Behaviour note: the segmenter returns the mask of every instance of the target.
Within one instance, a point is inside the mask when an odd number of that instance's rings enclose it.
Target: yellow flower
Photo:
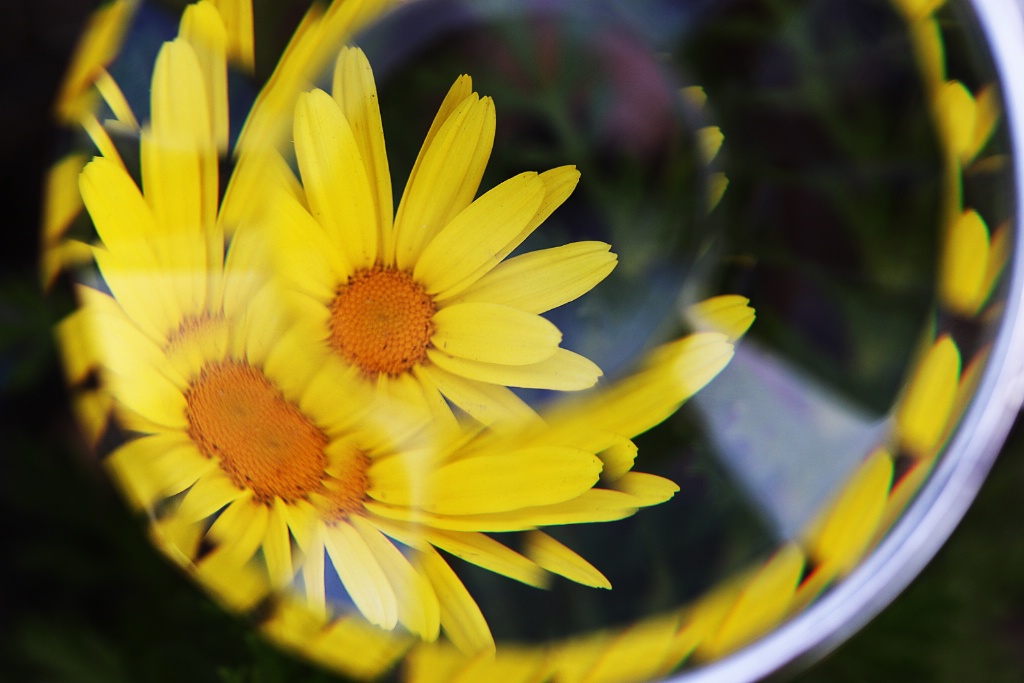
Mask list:
[[[459,77],[445,99],[414,165],[396,214],[374,81],[366,56],[357,49],[342,50],[334,70],[333,98],[319,89],[300,97],[295,116],[295,151],[304,189],[304,200],[288,190],[279,192],[264,217],[276,266],[303,296],[301,305],[313,335],[382,394],[431,406],[440,417],[451,417],[448,401],[483,424],[528,418],[533,411],[507,387],[577,390],[592,386],[602,372],[590,361],[560,346],[562,333],[540,314],[575,299],[595,286],[614,268],[616,258],[606,243],[579,242],[505,259],[574,191],[579,175],[573,166],[515,176],[474,200],[492,147],[496,119],[491,99],[474,94],[469,76]]]
[[[539,528],[620,519],[671,497],[678,488],[666,479],[632,471],[636,449],[628,439],[663,420],[729,362],[732,346],[722,333],[696,334],[659,350],[645,371],[516,434],[436,430],[431,411],[371,400],[361,367],[328,362],[330,347],[314,344],[296,323],[304,312],[282,294],[274,274],[265,270],[265,232],[238,225],[225,255],[223,217],[232,206],[218,206],[221,86],[203,65],[222,64],[224,46],[200,22],[217,18],[204,3],[203,14],[182,22],[182,37],[163,45],[153,70],[151,120],[140,133],[141,183],[137,184],[120,160],[100,157],[86,164],[80,180],[81,194],[100,241],[92,250],[105,288],[80,287],[84,315],[78,321],[92,343],[121,426],[133,437],[108,456],[108,466],[136,505],[152,514],[160,547],[233,608],[249,609],[270,589],[293,590],[321,616],[352,613],[383,631],[401,629],[425,640],[435,640],[443,629],[454,645],[467,652],[494,648],[489,629],[478,606],[439,550],[520,581],[542,587],[553,573],[590,586],[610,587],[599,571]],[[487,534],[525,531],[521,554]]]

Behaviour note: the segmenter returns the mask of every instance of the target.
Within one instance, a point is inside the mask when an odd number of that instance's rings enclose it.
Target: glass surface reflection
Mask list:
[[[348,676],[402,680],[653,680],[681,670],[714,675],[715,663],[774,632],[783,633],[835,595],[926,486],[945,476],[943,453],[980,388],[990,396],[1019,300],[1006,275],[1015,248],[1015,155],[995,69],[966,7],[911,3],[817,3],[345,2],[307,13],[271,74],[255,70],[266,34],[246,3],[111,3],[100,9],[68,77],[59,110],[76,144],[51,172],[42,266],[47,281],[71,271],[81,307],[57,329],[83,432],[151,527],[156,545],[228,608],[245,614],[270,638]],[[834,625],[762,663],[771,669],[842,629]]]

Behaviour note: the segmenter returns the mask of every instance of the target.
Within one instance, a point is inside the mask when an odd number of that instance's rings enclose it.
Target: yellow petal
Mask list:
[[[715,126],[708,126],[699,129],[697,132],[697,142],[703,159],[706,163],[710,163],[717,155],[721,147],[724,137],[719,127]]]
[[[464,653],[471,654],[482,651],[491,652],[495,650],[494,641],[486,622],[478,606],[457,576],[436,551],[427,550],[418,554],[420,568],[431,582],[440,602],[442,627],[453,644]]]
[[[754,321],[755,317],[754,309],[749,306],[749,298],[737,295],[720,295],[699,302],[687,308],[687,317],[698,331],[709,331],[720,332],[726,335],[730,342],[734,342],[744,335]]]
[[[469,380],[443,370],[432,365],[424,365],[414,368],[415,377],[427,377],[443,396],[480,423],[491,426],[499,432],[513,430],[538,421],[538,416],[526,403],[506,387]]]
[[[808,529],[804,542],[811,557],[819,566],[815,573],[828,582],[846,574],[858,563],[874,537],[888,498],[893,475],[893,463],[890,454],[880,448],[872,454],[857,470],[836,497]]]
[[[542,317],[505,306],[482,303],[465,303],[443,308],[434,315],[435,332],[431,340],[434,347],[447,354],[481,362],[511,365],[524,365],[541,362],[553,356],[561,340],[561,333],[554,325]]]
[[[736,602],[715,635],[701,646],[701,654],[712,659],[732,651],[762,635],[784,618],[805,565],[805,559],[801,550],[794,544],[788,544],[778,551],[753,577],[743,588]]]
[[[312,214],[327,232],[335,246],[354,267],[370,267],[375,263],[379,249],[378,224],[374,206],[374,195],[363,159],[351,128],[335,101],[321,89],[300,96],[296,110],[294,131],[297,160]]]
[[[415,506],[432,513],[444,515],[470,515],[500,512],[532,506],[547,505],[571,499],[589,489],[598,479],[602,465],[600,459],[588,452],[565,448],[533,448],[460,460],[437,468],[424,470],[408,458],[393,456],[375,461],[369,472],[371,482],[367,493],[375,499],[386,504]]]
[[[398,610],[398,620],[404,627],[424,640],[431,641],[436,639],[440,630],[440,605],[434,589],[426,579],[418,573],[401,551],[370,522],[354,515],[349,521],[366,543],[379,563],[395,593]]]
[[[371,192],[374,198],[378,233],[382,238],[383,254],[393,254],[392,220],[394,212],[391,179],[375,83],[370,65],[364,53],[359,48],[346,48],[341,49],[335,65],[332,94],[349,124],[353,133],[370,182]]]
[[[345,282],[352,272],[351,267],[332,243],[317,221],[292,197],[284,192],[278,192],[274,201],[269,201],[261,219],[260,229],[266,234],[268,239],[256,245],[263,248],[254,255],[267,257],[267,249],[273,260],[275,269],[290,286],[325,304],[333,300],[338,283]]]
[[[965,152],[965,158],[972,161],[982,150],[990,138],[1001,116],[1001,108],[995,86],[990,84],[979,91],[975,99],[976,107],[976,116],[974,136],[970,145]]]
[[[246,492],[239,488],[225,475],[217,470],[200,479],[196,483],[186,494],[179,507],[174,514],[184,522],[192,523],[204,520],[234,501],[245,496]]]
[[[679,405],[715,377],[732,359],[733,347],[721,333],[706,332],[691,335],[655,350],[650,356],[645,369],[620,381],[613,383],[586,399],[571,402],[549,416],[547,429],[537,434],[541,442],[573,444],[602,451],[612,444],[608,439],[609,432],[630,438],[658,424],[678,409]]]
[[[587,675],[587,683],[609,683],[625,681],[656,680],[666,676],[674,667],[672,663],[666,664],[666,660],[671,661],[675,636],[679,628],[679,616],[674,614],[647,619],[617,633],[611,638],[601,644],[597,658]]]
[[[631,440],[620,437],[616,437],[611,440],[613,445],[598,453],[604,464],[601,478],[603,482],[615,482],[632,469],[638,452],[637,446]]]
[[[215,5],[207,0],[202,0],[187,7],[182,15],[179,34],[184,39],[193,47],[200,64],[207,99],[209,123],[219,153],[223,154],[227,153],[229,130],[227,76],[227,30],[223,20]]]
[[[211,122],[210,98],[206,91],[202,66],[194,48],[182,38],[164,44],[158,55],[153,74],[150,132],[143,135],[142,156],[142,174],[146,197],[160,225],[172,234],[198,235],[214,230],[218,202],[217,147]]]
[[[212,471],[216,464],[199,454],[189,439],[180,434],[172,433],[141,437],[132,440],[117,449],[103,463],[110,468],[121,485],[129,491],[133,499],[140,507],[148,508],[167,496],[175,495],[196,482],[199,478]]]
[[[132,0],[114,0],[91,15],[73,54],[56,100],[55,108],[59,118],[66,123],[75,123],[81,114],[92,107],[92,102],[88,96],[88,89],[99,72],[115,58],[137,3]]]
[[[130,378],[112,374],[107,374],[108,389],[116,401],[148,421],[169,429],[187,429],[185,398],[181,391],[161,373],[148,366],[140,366],[140,372]]]
[[[611,585],[607,578],[598,570],[572,550],[542,531],[531,531],[525,536],[526,555],[540,566],[549,571],[581,584],[597,588],[611,589]]]
[[[945,245],[943,249],[942,267],[939,282],[939,289],[943,304],[953,311],[962,315],[973,315],[981,302],[984,279],[988,264],[989,248],[989,235],[987,227],[979,214],[974,209],[969,209],[953,220],[947,231]]]
[[[720,202],[728,186],[729,182],[728,178],[724,172],[713,172],[708,175],[707,191],[708,193],[706,204],[706,211],[710,213]]]
[[[567,391],[576,391],[592,387],[602,374],[601,370],[589,359],[559,347],[551,357],[541,362],[524,365],[506,365],[481,362],[453,356],[428,349],[428,359],[440,368],[455,375],[482,382],[512,387],[533,388]]]
[[[270,514],[266,505],[247,498],[232,501],[216,519],[207,534],[208,538],[219,545],[214,554],[220,554],[222,562],[228,562],[239,567],[246,563],[256,554],[264,539]]]
[[[678,485],[668,479],[651,474],[638,472],[628,472],[614,482],[613,489],[629,494],[636,500],[635,504],[639,507],[644,507],[662,503],[672,498],[679,489]]]
[[[459,558],[488,570],[538,588],[545,588],[547,584],[547,575],[534,561],[514,551],[490,537],[480,533],[447,531],[425,528],[421,532],[433,545]]]
[[[395,593],[383,569],[363,537],[349,524],[340,522],[325,529],[324,542],[333,566],[355,605],[370,623],[389,630],[396,626],[398,618],[398,607]]]
[[[970,148],[974,140],[976,127],[976,108],[974,98],[960,81],[948,81],[939,88],[935,96],[934,104],[938,127],[947,150],[956,158],[962,157]]]
[[[401,269],[410,270],[415,266],[425,245],[460,212],[469,205],[476,193],[492,148],[495,128],[495,116],[493,103],[490,98],[480,99],[474,94],[462,101],[440,127],[421,153],[421,158],[407,184],[395,217],[395,263]]]
[[[617,256],[610,252],[610,246],[602,242],[577,242],[557,247],[531,252],[505,260],[454,298],[450,302],[484,302],[511,306],[531,313],[540,314],[574,300],[589,291],[606,277],[617,265]]]
[[[460,292],[494,267],[522,241],[520,236],[537,211],[544,194],[544,184],[535,173],[524,173],[508,180],[484,194],[451,220],[424,249],[413,270],[413,278],[424,284],[428,294],[444,297],[449,297]]]
[[[572,499],[551,505],[533,507],[479,515],[437,515],[404,506],[392,506],[370,501],[365,503],[366,508],[375,514],[392,520],[428,525],[435,528],[456,531],[504,532],[526,530],[544,526],[612,521],[629,517],[637,511],[634,498],[622,492],[604,489],[591,489]]]
[[[252,0],[213,0],[222,17],[226,28],[227,44],[228,53],[232,60],[242,66],[246,70],[251,72],[255,69],[253,15]]]
[[[83,207],[83,203],[78,187],[78,178],[86,163],[86,156],[79,154],[72,154],[66,156],[51,166],[46,176],[45,197],[42,226],[44,240],[51,242],[63,235],[74,218],[79,214]]]
[[[915,457],[928,456],[936,446],[946,427],[952,408],[960,375],[960,354],[955,342],[947,335],[942,335],[919,361],[895,411],[897,437],[902,448]]]
[[[916,21],[912,22],[908,29],[908,34],[912,44],[922,72],[922,80],[928,92],[933,92],[941,88],[946,79],[946,70],[944,50],[944,43],[941,29],[937,20],[934,16],[926,16]]]
[[[288,585],[294,577],[295,571],[292,560],[292,548],[287,515],[280,509],[287,504],[278,500],[270,510],[262,550],[269,578],[272,585],[279,588]]]
[[[992,290],[1002,273],[1006,265],[1010,252],[1009,235],[1010,237],[1009,220],[997,227],[991,238],[989,256],[986,266],[986,270],[981,290],[981,297],[978,304],[982,306],[991,294]]]

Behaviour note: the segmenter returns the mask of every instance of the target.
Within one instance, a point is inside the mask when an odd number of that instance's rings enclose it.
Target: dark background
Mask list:
[[[229,617],[158,556],[110,486],[77,443],[49,330],[69,303],[64,292],[46,297],[39,291],[36,264],[42,181],[52,157],[56,133],[49,117],[50,102],[92,1],[84,0],[2,0],[0,12],[0,225],[3,231],[0,264],[0,683],[91,683],[332,681],[337,679],[283,655],[257,638],[245,624]],[[1019,532],[1024,505],[1024,431],[1015,428],[974,506],[949,542],[909,589],[861,632],[795,680],[812,681],[1024,681],[1024,536]]]

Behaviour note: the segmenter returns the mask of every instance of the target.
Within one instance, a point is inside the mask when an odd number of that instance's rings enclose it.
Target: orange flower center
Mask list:
[[[330,343],[338,353],[369,375],[385,374],[396,376],[427,360],[426,354],[434,328],[433,317],[437,307],[424,289],[408,272],[379,266],[359,270],[340,286],[331,306]]]
[[[222,469],[237,487],[252,490],[257,501],[268,505],[277,497],[288,503],[307,498],[313,493],[325,496],[333,513],[355,511],[365,496],[369,459],[358,452],[328,473],[325,451],[329,440],[325,433],[294,404],[288,401],[260,370],[241,362],[227,361],[208,365],[186,393],[188,433],[203,454],[217,460]]]

